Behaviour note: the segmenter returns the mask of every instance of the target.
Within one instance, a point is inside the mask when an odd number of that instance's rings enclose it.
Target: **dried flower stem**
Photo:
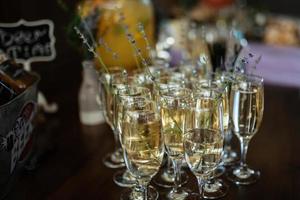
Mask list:
[[[98,47],[97,46],[95,39],[92,33],[91,32],[91,31],[85,19],[82,19],[80,16],[80,19],[86,32],[91,39],[92,43],[94,48]]]
[[[125,32],[126,36],[127,36],[129,32],[129,27],[125,24],[124,20],[125,22],[125,17],[122,11],[121,13],[120,11],[119,15],[120,19],[119,20],[120,25],[122,26]],[[135,62],[136,62],[136,67],[137,65],[138,69],[142,69],[142,68],[139,62],[137,53],[136,52],[134,48],[132,48],[133,53]]]
[[[109,73],[108,69],[104,63],[101,57],[96,53],[95,48],[95,47],[90,44],[85,36],[81,32],[78,27],[75,26],[74,29],[75,31],[78,35],[82,41],[85,46],[86,46],[88,51],[91,52],[94,56],[99,62],[102,67],[106,73]]]
[[[149,64],[145,58],[143,56],[141,52],[141,49],[138,48],[136,44],[136,41],[132,34],[128,31],[128,27],[125,31],[126,37],[127,37],[129,42],[134,50],[136,54],[140,59],[143,65],[146,72],[150,77],[150,78],[154,85],[157,90],[158,90],[159,94],[160,96],[161,94],[161,90],[158,84],[155,79],[154,75],[151,72],[149,68]],[[170,116],[175,125],[178,130],[180,130],[181,134],[183,134],[183,131],[177,122],[171,114]],[[165,99],[163,98],[161,98],[165,100],[165,103],[167,103]],[[147,37],[144,37],[144,39],[147,38]],[[150,45],[149,47],[151,48]],[[146,34],[144,35],[146,36]]]
[[[152,60],[152,51],[151,53],[152,49],[151,46],[146,34],[146,33],[143,25],[140,21],[137,26],[138,26],[138,29],[144,40],[146,44],[146,50],[147,48],[149,58]]]
[[[115,58],[115,60],[119,59],[119,57],[118,53],[114,52],[108,45],[104,40],[103,38],[100,38],[98,44],[99,42],[99,45],[105,49],[105,51],[111,54],[114,60]]]

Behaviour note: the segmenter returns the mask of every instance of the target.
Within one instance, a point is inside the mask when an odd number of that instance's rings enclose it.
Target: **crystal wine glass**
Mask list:
[[[233,127],[231,125],[232,123],[229,116],[230,105],[229,100],[230,102],[230,97],[231,87],[234,80],[234,74],[229,72],[223,72],[219,74],[215,74],[215,79],[217,83],[221,84],[224,88],[226,92],[226,96],[228,99],[228,108],[227,107],[229,121],[228,128],[224,127],[225,136],[224,145],[224,152],[222,160],[223,165],[228,166],[230,166],[237,162],[238,158],[237,152],[232,149],[232,145],[231,144],[233,135],[231,127]]]
[[[221,83],[221,85],[216,81],[212,79],[203,79],[199,84],[193,84],[194,86],[193,92],[199,97],[201,97],[203,101],[207,101],[208,102],[215,97],[215,98],[219,98],[222,104],[222,112],[223,114],[222,119],[223,119],[222,123],[223,127],[224,135],[227,133],[229,122],[229,118],[228,99],[227,94],[225,88]],[[217,199],[225,196],[228,192],[229,187],[222,180],[218,178],[222,172],[226,170],[221,162],[216,169],[209,175],[207,180],[203,188],[203,197],[209,199]],[[199,105],[199,109],[201,109],[203,113],[209,111],[211,105],[208,103],[204,103]]]
[[[178,87],[182,87],[185,85],[184,74],[175,72],[167,68],[163,67],[153,67],[155,66],[149,68],[150,72],[155,78],[155,85],[147,72],[144,72],[136,74],[137,83],[144,86],[148,88],[152,91],[152,96],[154,100],[157,104],[158,108],[160,107],[159,102],[160,90],[168,88]],[[174,171],[172,162],[168,156],[165,156],[166,166],[162,168],[157,176],[153,180],[156,185],[166,188],[170,188],[174,186],[174,182],[175,178]],[[187,173],[185,171],[181,171],[180,175],[181,174],[179,186],[183,185],[183,184],[187,183],[188,177]]]
[[[147,99],[150,100],[151,98],[151,94],[150,90],[146,88],[133,85],[121,84],[117,84],[115,85],[114,86],[114,125],[116,130],[119,134],[119,137],[122,133],[122,125],[123,115],[124,109],[129,109],[128,105],[135,105],[134,102],[140,103],[143,99]],[[122,187],[130,187],[134,185],[136,181],[134,177],[130,174],[128,170],[118,170],[114,175],[113,179],[116,184]]]
[[[239,165],[231,170],[228,174],[228,179],[237,184],[238,185],[248,185],[253,183],[257,181],[260,176],[260,172],[256,170],[250,169],[246,163],[246,156],[248,148],[249,143],[252,138],[257,132],[260,126],[262,120],[264,107],[264,95],[263,78],[255,75],[238,74],[240,75],[236,75],[236,79],[232,86],[230,102],[231,106],[230,117],[231,115],[233,126],[233,132],[238,138],[240,142],[241,148],[241,160]]]
[[[148,186],[153,176],[158,172],[162,162],[164,153],[164,145],[163,136],[161,130],[161,122],[159,113],[154,106],[144,106],[142,107],[138,106],[137,109],[124,109],[123,130],[121,136],[122,145],[126,166],[132,175],[136,178],[137,184],[134,189],[128,189],[123,192],[120,199],[133,199],[131,200],[140,199],[144,200],[151,199],[158,199],[158,193],[152,186],[152,190],[148,190]],[[149,102],[155,105],[150,100]]]
[[[186,85],[186,81],[182,78],[185,76],[181,73],[171,72],[168,74],[166,74],[157,78],[156,79],[156,87],[154,87],[153,92],[153,97],[156,102],[157,102],[158,108],[160,108],[160,96],[161,91],[167,90],[173,88],[181,88],[185,86]],[[174,185],[175,177],[174,166],[172,161],[170,157],[166,155],[166,167],[164,167],[161,171],[159,175],[154,178],[154,183],[161,187],[168,188],[172,188]],[[177,183],[179,187],[187,183],[188,179],[188,175],[185,171],[180,169],[180,181]]]
[[[99,82],[100,95],[101,101],[103,106],[104,114],[106,121],[109,125],[113,131],[115,144],[114,147],[115,148],[114,152],[110,153],[109,153],[103,158],[103,162],[106,167],[111,168],[118,168],[123,167],[125,166],[121,148],[120,147],[118,138],[118,134],[115,129],[113,125],[113,98],[112,87],[113,83],[120,81],[120,82],[124,82],[123,77],[125,76],[123,76],[126,71],[121,67],[111,67],[108,72],[106,72],[100,75]]]
[[[232,73],[227,72],[215,73],[211,72],[202,77],[193,77],[192,81],[193,89],[198,89],[201,84],[206,82],[207,83],[211,82],[215,85],[225,90],[223,103],[224,111],[224,129],[225,139],[224,148],[224,152],[222,160],[222,164],[226,166],[229,166],[233,164],[237,161],[237,153],[232,149],[231,144],[232,136],[231,127],[231,123],[229,115],[229,106],[230,106],[229,102],[231,87],[232,83],[234,79]],[[219,171],[218,176],[222,175],[225,171],[220,169],[217,171]]]
[[[181,183],[181,168],[184,157],[183,144],[183,131],[185,127],[186,120],[185,119],[189,109],[190,109],[191,93],[192,93],[190,89],[177,87],[175,88],[166,88],[160,91],[160,106],[162,122],[162,131],[164,136],[164,140],[167,154],[171,158],[175,171],[175,175],[174,186],[170,192],[167,196],[170,199],[184,199],[187,197],[188,193],[184,187],[180,187]]]
[[[186,118],[186,125],[184,135],[184,146],[185,158],[190,169],[197,178],[199,189],[199,194],[190,194],[188,198],[194,197],[198,199],[203,197],[203,188],[204,184],[220,163],[222,158],[224,134],[223,133],[223,119],[222,96],[212,90],[207,93],[193,93],[193,102],[189,113]]]

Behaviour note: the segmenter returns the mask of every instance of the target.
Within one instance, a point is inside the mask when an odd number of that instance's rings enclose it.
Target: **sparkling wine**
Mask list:
[[[222,93],[215,93],[214,91],[210,91],[210,94],[197,96],[197,94],[195,94],[194,99],[194,108],[193,108],[188,116],[187,123],[186,122],[187,129],[196,128],[200,128],[211,129],[211,128],[220,130],[224,130],[223,128],[224,120],[224,116],[223,112],[224,112],[222,104],[221,104],[223,100]],[[228,122],[227,125],[228,127]]]
[[[202,80],[197,86],[197,82],[194,86],[194,92],[196,96],[198,95],[203,97],[196,100],[196,107],[199,111],[198,112],[202,115],[211,113],[212,112],[208,109],[216,109],[218,99],[221,99],[222,105],[222,107],[223,129],[226,133],[229,127],[229,98],[228,93],[229,87],[223,83],[220,79],[217,79],[212,81],[210,80]],[[198,119],[205,121],[209,116],[205,117],[198,117]]]
[[[263,94],[263,90],[262,86],[254,85],[247,83],[242,81],[237,84],[234,84],[232,87],[230,103],[231,103],[231,114],[233,125],[233,130],[235,134],[239,137],[246,139],[251,139],[255,133],[256,133],[260,126],[263,114],[264,104]]]
[[[221,160],[223,148],[223,138],[221,133],[219,130],[207,129],[191,129],[185,133],[184,143],[185,153],[185,157],[188,164],[193,173],[197,176],[207,175],[215,169]]]
[[[142,110],[143,111],[130,111],[126,112],[123,124],[122,141],[123,148],[126,166],[133,175],[138,178],[148,178],[154,176],[158,171],[160,167],[163,157],[164,152],[162,135],[161,134],[161,124],[160,120],[154,112]]]
[[[113,89],[114,91],[113,85],[117,84],[121,84],[125,82],[124,77],[124,69],[120,67],[111,67],[113,68],[109,68],[109,73],[106,73],[102,74],[99,80],[99,83],[100,95],[103,107],[104,113],[105,118],[107,123],[109,124],[112,129],[113,127],[113,118],[114,106],[113,102],[114,98]]]
[[[147,99],[151,99],[151,94],[149,89],[148,88],[132,86],[133,85],[119,84],[115,84],[113,87],[113,111],[114,125],[119,134],[120,133],[122,132],[122,123],[123,117],[125,110],[136,110],[149,109],[153,108],[153,104],[151,102],[147,101]]]
[[[149,102],[146,97],[141,96],[131,97],[133,96],[128,97],[120,96],[116,98],[119,98],[115,106],[115,125],[118,132],[121,137],[123,130],[124,126],[123,125],[124,121],[124,117],[125,111],[131,111],[138,110],[149,109],[147,110],[153,109],[154,105]],[[122,142],[121,138],[120,141]]]
[[[224,132],[227,132],[229,128],[229,118],[230,120],[229,111],[229,101],[230,95],[231,85],[230,83],[219,80],[218,80],[215,82],[219,85],[217,86],[224,88],[224,92],[220,95],[222,95],[222,99],[223,115],[223,128]]]
[[[161,108],[162,128],[166,150],[168,154],[171,158],[176,158],[178,159],[183,158],[184,154],[183,143],[183,132],[185,125],[186,119],[187,109],[183,108],[167,108],[163,106]]]

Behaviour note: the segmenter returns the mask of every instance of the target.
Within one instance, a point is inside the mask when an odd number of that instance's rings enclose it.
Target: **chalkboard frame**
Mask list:
[[[27,21],[23,19],[21,19],[17,22],[13,23],[0,23],[0,27],[7,28],[17,27],[21,25],[27,26],[29,27],[43,25],[48,25],[49,27],[49,33],[48,37],[50,38],[50,43],[51,55],[49,56],[40,56],[32,57],[28,59],[22,59],[16,58],[15,61],[19,63],[22,63],[25,67],[30,69],[30,63],[35,62],[51,61],[55,59],[56,57],[56,51],[55,47],[56,39],[54,35],[54,22],[49,19],[44,19],[33,21]]]

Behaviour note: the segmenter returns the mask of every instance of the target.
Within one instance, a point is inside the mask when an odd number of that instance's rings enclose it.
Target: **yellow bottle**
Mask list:
[[[107,67],[118,66],[124,66],[128,70],[132,70],[136,68],[140,60],[136,59],[134,51],[126,36],[123,25],[127,25],[131,34],[135,37],[137,46],[142,50],[142,55],[146,58],[148,57],[148,53],[146,50],[146,44],[142,36],[138,31],[137,24],[142,22],[148,39],[152,45],[154,42],[154,18],[153,7],[150,0],[94,0],[92,1],[87,1],[87,6],[83,7],[83,13],[86,17],[88,11],[97,7],[100,12],[100,17],[98,21],[98,28],[96,38],[97,42],[101,37],[112,50],[114,52],[118,54],[118,59],[114,58],[111,52],[107,52],[104,47],[98,46],[97,51],[106,65]],[[122,13],[125,17],[124,23],[120,25],[120,13]]]

